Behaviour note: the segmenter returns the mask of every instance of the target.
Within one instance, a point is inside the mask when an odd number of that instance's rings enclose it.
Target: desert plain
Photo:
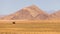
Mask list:
[[[58,20],[40,20],[42,21],[38,20],[33,20],[35,21],[27,20],[20,20],[22,21],[18,20],[0,20],[0,34],[49,34],[47,33],[52,34],[52,33],[55,34],[60,34],[60,21]],[[15,22],[15,24],[12,23]]]

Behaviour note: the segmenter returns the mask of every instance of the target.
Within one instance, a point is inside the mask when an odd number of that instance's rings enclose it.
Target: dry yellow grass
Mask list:
[[[60,20],[33,20],[35,21],[31,20],[0,20],[0,34],[60,34]],[[13,24],[14,21],[16,24]]]

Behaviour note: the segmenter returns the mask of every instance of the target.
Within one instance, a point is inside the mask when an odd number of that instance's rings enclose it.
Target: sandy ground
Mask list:
[[[45,20],[46,21],[43,20],[39,20],[41,21],[37,20],[39,21],[35,20],[33,21],[29,20],[31,21],[27,21],[23,20],[25,21],[21,20],[22,21],[18,20],[14,21],[16,20],[0,20],[0,34],[60,34],[60,22],[59,24],[60,21],[58,20],[57,20],[53,21],[55,20],[51,21]],[[12,23],[15,22],[15,24]]]

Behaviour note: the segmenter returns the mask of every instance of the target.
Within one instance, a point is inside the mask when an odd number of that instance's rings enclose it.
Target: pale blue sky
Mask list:
[[[53,12],[55,10],[59,10],[60,8],[60,0],[0,0],[0,15],[5,15],[13,13],[20,9],[33,4],[37,5],[39,8],[49,13],[49,12]]]

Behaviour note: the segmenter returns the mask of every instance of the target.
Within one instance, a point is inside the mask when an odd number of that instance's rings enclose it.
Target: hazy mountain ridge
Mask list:
[[[1,20],[45,20],[56,19],[60,19],[60,14],[59,16],[60,12],[60,11],[58,11],[55,13],[50,14],[50,15],[37,7],[36,5],[33,5],[26,7],[14,13],[1,18]]]
[[[60,10],[59,10],[55,12],[51,14],[50,13],[50,18],[48,19],[55,19],[60,20]]]

